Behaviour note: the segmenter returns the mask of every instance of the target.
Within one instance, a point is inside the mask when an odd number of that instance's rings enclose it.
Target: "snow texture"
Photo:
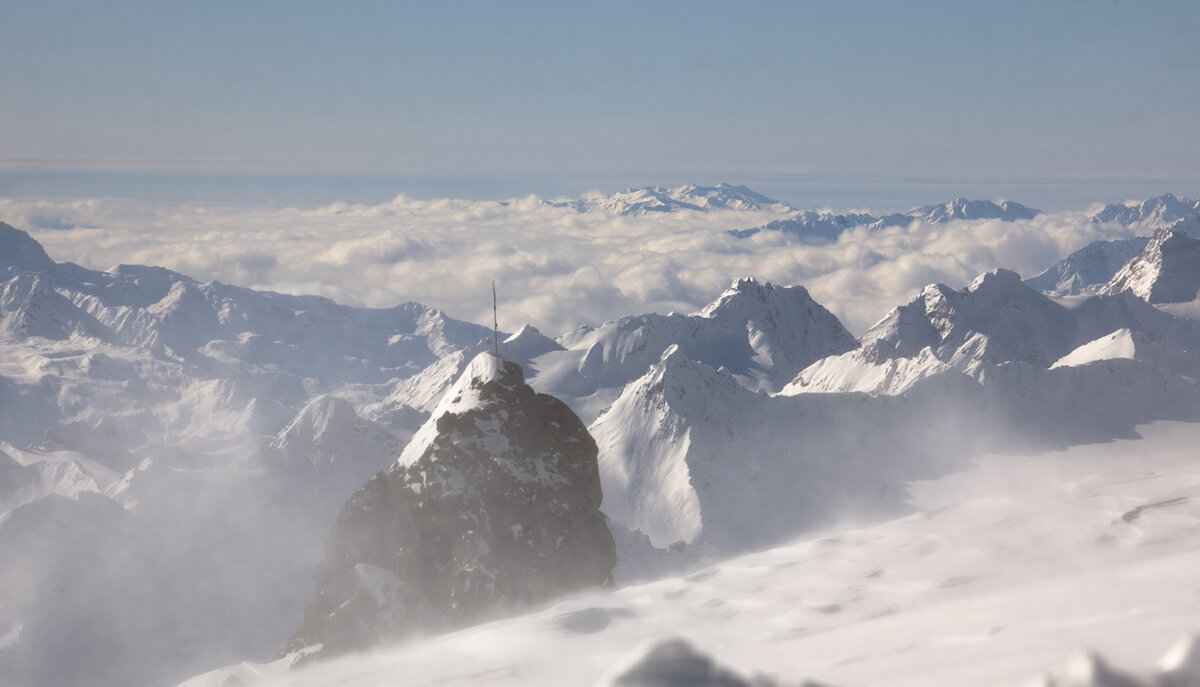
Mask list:
[[[1103,293],[1119,293],[1127,290],[1151,303],[1168,303],[1189,302],[1195,300],[1200,289],[1200,239],[1193,238],[1184,233],[1169,228],[1157,231],[1143,251],[1124,266],[1103,289]]]

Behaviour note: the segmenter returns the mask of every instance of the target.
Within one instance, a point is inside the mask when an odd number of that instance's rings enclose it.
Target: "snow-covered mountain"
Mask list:
[[[269,687],[383,687],[403,681],[464,687],[482,683],[499,687],[647,685],[869,685],[881,687],[1018,687],[1031,684],[1082,687],[1178,687],[1196,685],[1200,664],[1194,606],[1184,598],[1200,589],[1195,573],[1200,561],[1200,483],[1195,456],[1200,424],[1160,422],[1138,428],[1141,436],[1033,456],[983,455],[968,469],[909,484],[909,515],[868,526],[845,523],[767,550],[725,560],[679,575],[614,590],[580,594],[529,614],[292,671],[285,662],[237,664],[196,678],[180,687],[222,687],[233,683]]]
[[[1074,252],[1036,276],[1025,281],[1029,286],[1047,295],[1064,296],[1098,293],[1127,262],[1141,253],[1149,242],[1148,237],[1132,237],[1134,238],[1095,241]]]
[[[778,232],[797,237],[806,242],[813,243],[827,243],[835,241],[844,232],[855,227],[869,225],[878,221],[876,217],[863,213],[837,214],[826,212],[801,211],[793,217],[774,221],[762,226],[739,230],[731,230],[729,234],[738,238],[746,238],[760,232]]]
[[[359,417],[348,399],[376,398],[446,356],[470,348],[491,332],[413,303],[382,311],[347,307],[322,298],[283,295],[194,280],[159,267],[121,266],[104,273],[53,261],[29,234],[0,223],[0,536],[0,666],[1,682],[19,685],[161,685],[239,656],[272,651],[298,624],[325,533],[354,488],[396,458],[403,438],[424,420],[418,413],[386,429]]]
[[[907,213],[929,223],[943,223],[955,220],[999,219],[1005,221],[1027,220],[1041,214],[1040,210],[1030,208],[1018,203],[1006,200],[998,203],[986,200],[970,200],[963,197],[937,205],[923,206]]]
[[[470,426],[445,434],[428,416],[465,393],[454,384],[488,348],[492,331],[414,303],[384,310],[199,281],[157,267],[121,266],[105,272],[55,262],[26,233],[0,225],[0,678],[21,686],[170,684],[219,665],[265,659],[300,625],[324,542],[343,506],[372,474],[452,433],[457,445],[476,435]],[[1007,270],[988,271],[963,289],[931,284],[857,340],[803,288],[739,279],[707,307],[691,314],[641,314],[549,337],[527,326],[500,343],[500,353],[523,366],[530,387],[562,398],[586,424],[597,445],[603,512],[616,536],[622,570],[680,570],[734,554],[783,545],[786,558],[816,565],[823,545],[794,539],[845,522],[876,523],[914,509],[913,489],[923,479],[951,480],[984,450],[1039,452],[1136,435],[1145,422],[1200,421],[1200,324],[1171,316],[1129,291],[1087,298],[1069,308],[1039,294]],[[584,615],[536,616],[572,635],[618,632],[632,616],[606,612],[604,598],[649,614],[623,590],[590,602]],[[853,590],[771,621],[783,624],[773,646],[787,647],[856,603]],[[364,567],[362,602],[388,598],[389,578]],[[674,578],[649,591],[670,606],[675,587],[696,591],[705,579]],[[887,573],[855,572],[873,594],[897,594]],[[1120,509],[1095,523],[1118,521],[1151,502],[1113,496]],[[939,541],[915,531],[901,543],[926,552]],[[1160,274],[1193,274],[1193,263],[1162,261]],[[1098,542],[1106,530],[1079,533],[1079,541]],[[435,483],[411,474],[404,488]]]
[[[569,592],[598,586],[610,580],[616,560],[614,542],[600,512],[601,492],[595,445],[582,423],[564,404],[525,385],[520,365],[488,352],[477,354],[391,468],[371,478],[351,497],[329,536],[325,557],[316,573],[317,591],[300,627],[281,653],[301,653],[308,659],[370,648],[399,638],[456,628],[524,610]]]
[[[620,318],[595,329],[583,328],[562,335],[557,341],[562,350],[550,351],[530,360],[535,372],[530,383],[539,390],[569,400],[586,422],[594,418],[627,383],[643,375],[671,345],[676,346],[689,358],[726,371],[737,382],[752,390],[775,391],[788,382],[798,371],[817,359],[857,347],[856,341],[840,322],[800,286],[781,287],[747,278],[737,280],[713,302],[694,314],[649,314]]]
[[[1177,197],[1168,193],[1133,204],[1110,204],[1091,217],[1093,223],[1113,222],[1148,232],[1173,224],[1186,217],[1200,213],[1200,201]]]
[[[1094,296],[1070,309],[1033,290],[1010,270],[996,270],[980,276],[961,291],[939,284],[928,285],[911,303],[895,308],[861,337],[862,349],[822,360],[802,371],[783,393],[858,391],[886,395],[902,394],[919,382],[954,370],[980,382],[1001,378],[1002,367],[1023,364],[1034,370],[1045,370],[1077,348],[1120,329],[1138,332],[1163,345],[1182,351],[1200,350],[1200,325],[1163,313],[1131,293]]]
[[[645,375],[626,386],[617,400],[589,428],[600,447],[600,467],[605,499],[603,510],[616,524],[645,534],[656,548],[687,545],[720,555],[767,546],[839,518],[866,519],[903,510],[903,480],[936,474],[952,459],[968,454],[969,436],[942,425],[950,415],[936,412],[932,405],[851,394],[774,398],[745,389],[724,373],[688,358],[674,345]],[[925,418],[922,424],[912,423],[915,416]],[[925,441],[937,436],[936,445]]]
[[[786,213],[792,209],[787,203],[764,196],[744,186],[735,186],[722,182],[714,186],[698,186],[690,184],[674,187],[651,186],[627,189],[606,197],[593,197],[551,204],[559,206],[572,207],[582,212],[600,211],[615,215],[635,215],[658,212],[725,210],[756,210]]]
[[[1103,293],[1119,293],[1127,290],[1151,303],[1166,303],[1189,302],[1196,299],[1200,290],[1200,240],[1169,228],[1158,230],[1141,253],[1126,263],[1103,289]]]
[[[1026,281],[1030,286],[1049,295],[1056,296],[1078,295],[1103,292],[1115,276],[1126,264],[1144,251],[1152,238],[1138,237],[1105,241],[1096,241],[1069,255],[1037,276]],[[1171,222],[1163,222],[1164,217],[1173,217],[1174,213],[1152,212],[1144,219],[1125,223],[1140,228],[1152,227],[1167,228],[1176,233],[1200,239],[1200,214],[1192,214]]]
[[[1005,221],[1029,220],[1042,212],[1011,201],[994,202],[985,200],[969,200],[965,198],[959,198],[945,203],[916,207],[904,213],[896,213],[878,217],[863,213],[836,214],[828,212],[803,211],[788,219],[776,220],[762,226],[730,231],[730,235],[740,238],[746,238],[760,232],[779,232],[796,237],[805,242],[820,244],[835,241],[843,232],[863,225],[876,232],[893,226],[906,227],[915,221],[930,223],[945,223],[958,220],[968,221],[990,219]]]
[[[165,436],[172,438],[245,431],[272,435],[315,396],[357,385],[382,385],[413,376],[446,355],[471,346],[490,335],[490,329],[451,319],[438,311],[412,302],[385,310],[344,307],[324,298],[262,292],[213,282],[204,284],[161,268],[122,265],[106,273],[53,262],[27,233],[0,223],[8,279],[0,284],[0,346],[9,347],[9,355],[48,361],[40,373],[4,377],[21,399],[19,407],[4,405],[14,394],[0,400],[9,439],[28,444],[59,424],[110,422],[132,448]],[[70,399],[104,394],[85,404]]]

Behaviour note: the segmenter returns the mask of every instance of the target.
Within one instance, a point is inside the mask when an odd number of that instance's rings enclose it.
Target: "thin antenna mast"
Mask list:
[[[494,329],[494,351],[496,356],[499,357],[498,342],[498,321],[497,308],[496,289],[494,280],[492,281],[493,301]]]

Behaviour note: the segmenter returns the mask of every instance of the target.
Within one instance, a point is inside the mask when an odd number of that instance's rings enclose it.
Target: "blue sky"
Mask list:
[[[1011,188],[1069,181],[1115,191],[1154,185],[1184,193],[1200,183],[1200,41],[1200,2],[1071,0],[1048,2],[611,2],[11,2],[0,5],[0,84],[7,104],[0,111],[0,191],[39,178],[34,171],[146,174],[294,175],[422,180],[431,191],[473,178],[478,195],[521,188],[546,195],[645,183],[740,181],[767,188],[844,179],[868,189],[938,179],[947,186]]]

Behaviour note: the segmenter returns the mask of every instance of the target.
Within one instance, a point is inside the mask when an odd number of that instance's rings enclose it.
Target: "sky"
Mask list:
[[[548,197],[647,184],[731,181],[805,205],[894,209],[959,195],[1007,197],[1048,207],[1140,197],[1168,191],[1194,196],[1200,183],[1200,89],[1199,2],[1072,0],[1053,2],[578,2],[224,2],[186,3],[53,1],[0,3],[0,132],[0,195],[188,195],[207,182],[213,195],[378,202],[403,191],[420,197],[503,198],[534,192]]]

